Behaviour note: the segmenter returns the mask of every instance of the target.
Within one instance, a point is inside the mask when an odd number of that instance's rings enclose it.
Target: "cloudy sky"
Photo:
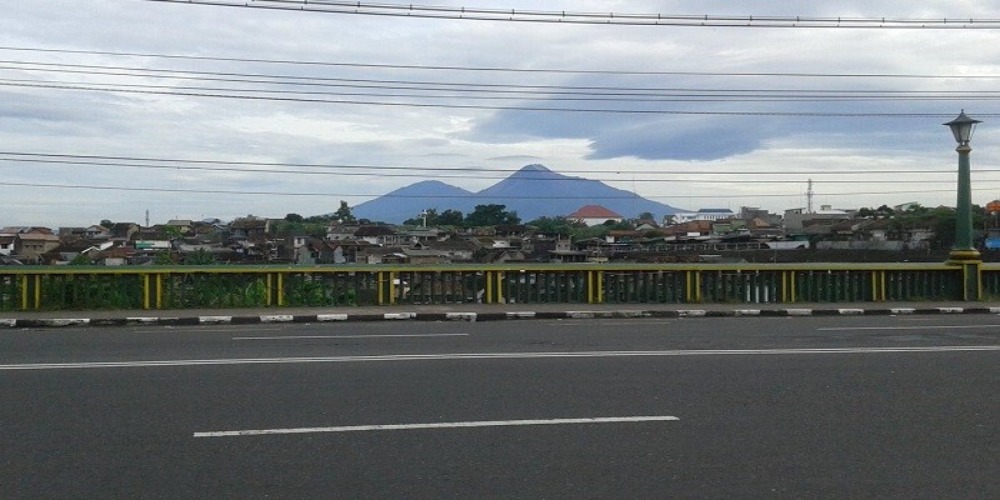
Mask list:
[[[583,13],[598,23],[528,22],[456,19],[455,10],[439,9],[440,19],[207,5],[145,0],[50,0],[11,2],[0,23],[0,225],[88,225],[106,219],[156,223],[174,219],[332,213],[343,199],[351,206],[420,180],[436,179],[473,191],[485,188],[527,164],[539,163],[563,174],[592,178],[683,209],[755,206],[777,211],[806,206],[807,180],[814,180],[814,204],[848,208],[915,201],[925,205],[954,205],[956,145],[943,124],[963,110],[984,122],[973,137],[973,201],[982,204],[1000,197],[1000,29],[935,29],[938,19],[965,19],[985,28],[1000,17],[1000,1],[779,2],[775,1],[615,1],[439,0],[417,5],[515,11],[515,18],[528,19],[527,11]],[[732,16],[736,20],[775,16],[780,27],[658,26],[630,26],[625,20],[636,14]],[[898,28],[788,27],[787,18],[927,20],[927,29]],[[266,7],[302,7],[291,2],[249,2]]]

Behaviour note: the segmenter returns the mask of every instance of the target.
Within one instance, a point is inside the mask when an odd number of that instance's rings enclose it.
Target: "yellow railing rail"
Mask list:
[[[790,264],[753,263],[749,264],[540,264],[397,266],[342,265],[332,266],[182,266],[160,267],[0,267],[0,310],[109,309],[166,309],[189,308],[431,304],[484,303],[698,303],[707,302],[760,303],[976,300],[1000,296],[1000,264],[957,266],[940,263],[812,263]]]

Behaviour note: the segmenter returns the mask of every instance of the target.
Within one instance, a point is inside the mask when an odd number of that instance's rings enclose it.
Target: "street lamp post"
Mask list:
[[[972,209],[971,196],[970,153],[972,149],[969,144],[976,126],[981,121],[970,118],[962,111],[959,116],[953,120],[944,124],[950,128],[958,145],[956,149],[959,155],[958,174],[958,187],[956,211],[956,231],[955,244],[949,255],[948,264],[963,266],[963,299],[968,300],[978,300],[980,296],[979,271],[978,266],[982,262],[980,254],[973,246],[972,229]]]

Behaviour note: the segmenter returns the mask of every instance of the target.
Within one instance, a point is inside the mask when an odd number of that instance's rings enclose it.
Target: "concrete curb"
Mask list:
[[[645,310],[638,309],[618,310],[517,311],[493,312],[393,312],[378,314],[365,313],[361,314],[310,314],[298,315],[278,314],[237,316],[215,315],[180,317],[64,318],[50,319],[0,318],[0,329],[56,328],[90,326],[180,326],[293,323],[404,321],[499,321],[541,319],[559,320],[588,319],[743,317],[857,316],[864,315],[919,315],[994,314],[1000,314],[1000,307],[980,307],[874,308],[835,308],[707,309]]]

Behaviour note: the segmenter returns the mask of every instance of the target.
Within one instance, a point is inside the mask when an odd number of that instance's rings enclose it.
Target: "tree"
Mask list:
[[[655,217],[652,213],[647,211],[642,213],[638,215],[638,220],[643,221],[655,221]]]
[[[454,209],[447,209],[438,216],[436,224],[443,226],[462,226],[464,221],[464,216],[462,212]]]
[[[165,226],[163,229],[168,238],[172,240],[177,239],[183,236],[183,232],[181,228],[176,226]]]
[[[207,265],[216,264],[217,261],[214,255],[204,249],[199,249],[194,252],[183,255],[183,264],[188,265]]]
[[[412,218],[404,221],[404,225],[411,225],[420,226],[424,224],[425,217],[427,226],[456,226],[460,227],[463,226],[464,217],[461,211],[448,209],[439,214],[435,208],[427,208],[421,216]]]
[[[426,209],[417,217],[405,220],[403,225],[420,226],[434,226],[438,225],[437,219],[438,217],[436,209],[430,208]]]
[[[885,204],[875,209],[875,215],[880,216],[892,216],[895,214],[895,210],[893,208],[889,207]]]
[[[490,204],[488,205],[477,205],[473,211],[464,219],[464,224],[469,227],[507,225],[515,225],[522,222],[515,212],[505,210],[507,205]]]
[[[325,215],[315,215],[307,217],[302,221],[306,223],[319,224],[328,224],[333,218],[332,214]]]
[[[863,218],[886,217],[891,217],[895,214],[895,210],[885,204],[875,209],[868,207],[863,207],[858,210],[857,216]]]
[[[565,235],[571,234],[574,228],[581,226],[579,222],[570,220],[563,216],[551,217],[543,216],[528,223],[528,225],[536,228],[539,233],[550,236]]]
[[[341,222],[342,223],[352,223],[356,221],[355,217],[353,215],[350,207],[346,201],[341,200],[339,209],[333,213],[333,219]]]
[[[289,222],[293,222],[293,223],[297,222],[299,223],[304,221],[304,217],[302,215],[294,213],[290,213],[285,216],[284,220]]]
[[[75,256],[69,263],[69,265],[74,266],[89,265],[93,264],[90,258],[85,254],[82,253]]]
[[[156,265],[171,265],[175,264],[174,258],[170,251],[159,251],[154,255],[153,264]]]

